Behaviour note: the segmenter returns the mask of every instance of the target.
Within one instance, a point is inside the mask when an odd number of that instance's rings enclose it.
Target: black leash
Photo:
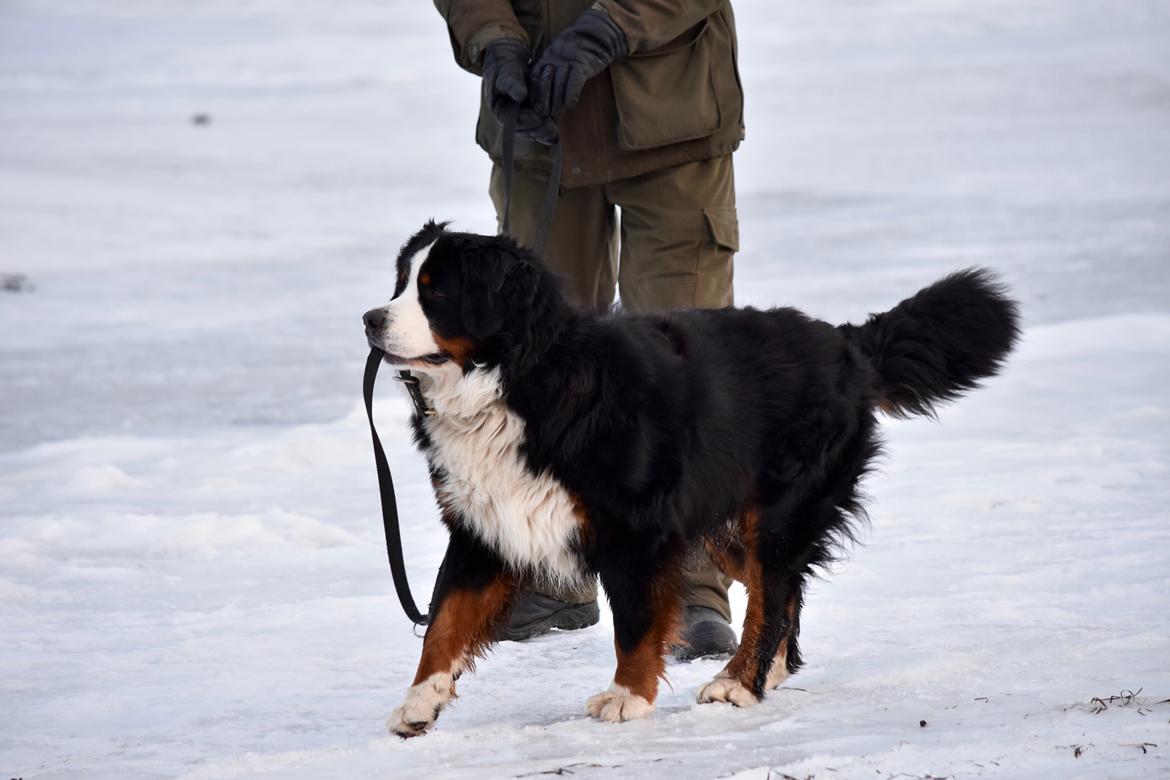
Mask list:
[[[420,626],[429,624],[430,615],[421,613],[411,594],[405,567],[396,499],[392,477],[384,450],[374,424],[372,407],[375,381],[383,356],[381,349],[373,348],[368,356],[363,379],[363,394],[375,457],[388,559],[396,592],[404,612],[413,623]],[[561,144],[557,142],[553,147],[550,175],[540,214],[534,245],[537,254],[542,253],[555,212],[559,191],[563,156]],[[505,203],[501,234],[509,234],[514,161],[514,151],[519,105],[513,102],[507,110],[503,125],[503,158],[502,163],[505,185]],[[418,378],[405,370],[400,370],[396,379],[404,383],[418,415],[425,417],[435,415],[435,410],[428,405],[421,391]]]
[[[538,255],[543,252],[555,213],[559,194],[563,156],[563,145],[558,141],[552,145],[551,162],[548,182],[541,207],[537,229],[532,247]],[[504,211],[500,234],[507,235],[511,233],[510,219],[514,169],[514,150],[520,104],[511,101],[506,109],[503,121],[502,158],[501,164],[503,171],[505,191]]]
[[[400,603],[407,617],[416,625],[426,625],[429,621],[429,615],[424,615],[415,604],[409,586],[404,563],[396,500],[392,477],[384,450],[374,425],[372,407],[375,379],[383,357],[382,351],[374,347],[368,357],[364,375],[363,394],[374,450],[388,558],[395,587]],[[414,381],[415,392],[417,392],[417,378],[411,377]],[[419,391],[418,398],[422,397]]]

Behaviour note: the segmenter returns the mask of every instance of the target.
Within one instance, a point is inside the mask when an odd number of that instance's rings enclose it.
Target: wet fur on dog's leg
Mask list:
[[[455,694],[455,682],[464,671],[473,669],[475,659],[482,654],[494,639],[496,628],[508,613],[517,593],[517,581],[496,555],[467,533],[454,526],[431,606],[431,621],[425,634],[422,653],[414,681],[402,705],[393,711],[386,722],[390,733],[406,738],[422,734],[432,726],[441,711]]]

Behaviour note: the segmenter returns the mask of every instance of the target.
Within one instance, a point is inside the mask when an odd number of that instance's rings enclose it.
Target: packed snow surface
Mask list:
[[[390,296],[394,249],[428,217],[454,219],[460,228],[493,231],[485,158],[472,142],[478,82],[452,64],[444,25],[428,3],[133,0],[5,3],[0,19],[0,778],[587,777],[1166,777],[1170,770],[1170,9],[1164,3],[1091,0],[736,2],[749,136],[736,160],[743,248],[737,260],[737,302],[761,306],[792,304],[831,321],[859,320],[961,266],[996,267],[1022,301],[1027,334],[1003,375],[933,421],[888,422],[888,458],[867,483],[872,521],[847,563],[812,588],[802,628],[808,667],[755,709],[693,704],[695,691],[721,664],[672,665],[653,719],[612,726],[587,720],[582,707],[613,675],[609,625],[497,647],[428,736],[407,742],[386,736],[382,722],[409,685],[421,644],[393,597],[379,525],[375,477],[358,396],[365,347],[359,314]],[[384,381],[377,412],[398,480],[411,578],[424,598],[445,544],[420,459],[408,446],[405,399]]]

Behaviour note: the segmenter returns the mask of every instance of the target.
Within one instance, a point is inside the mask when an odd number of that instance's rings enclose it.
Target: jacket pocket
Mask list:
[[[734,67],[732,49],[717,50],[719,36],[711,34],[712,24],[721,17],[717,14],[704,20],[674,40],[656,49],[633,54],[610,67],[618,118],[618,144],[625,150],[638,151],[710,136],[720,129],[723,118],[713,70],[719,60],[726,60],[729,67]]]
[[[716,245],[725,250],[735,252],[739,251],[739,228],[736,207],[707,207],[702,210],[713,241]]]

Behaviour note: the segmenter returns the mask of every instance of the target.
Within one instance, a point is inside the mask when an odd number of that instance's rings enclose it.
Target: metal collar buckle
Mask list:
[[[419,379],[407,370],[400,370],[395,378],[404,384],[414,405],[416,413],[422,416],[427,417],[436,415],[435,409],[429,406],[421,391]]]

